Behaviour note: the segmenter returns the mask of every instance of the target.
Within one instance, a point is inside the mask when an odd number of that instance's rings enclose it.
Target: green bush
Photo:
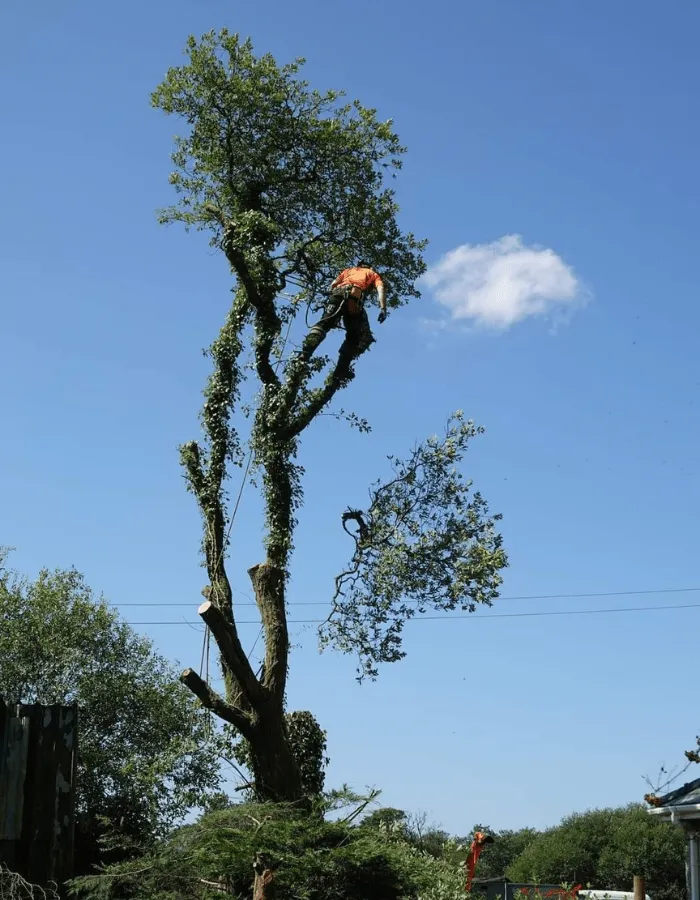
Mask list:
[[[243,804],[205,814],[197,823],[180,828],[159,843],[153,853],[132,862],[108,868],[102,875],[78,878],[71,884],[75,895],[93,900],[140,898],[144,900],[182,900],[208,893],[199,880],[216,881],[221,875],[229,880],[235,896],[249,898],[252,893],[252,861],[261,852],[276,866],[275,879],[277,896],[286,900],[458,900],[464,900],[464,882],[460,868],[430,856],[397,837],[387,829],[364,829],[341,822],[328,822],[319,815],[302,816],[292,807],[280,804],[268,805]]]
[[[0,693],[8,703],[79,704],[75,853],[76,872],[92,872],[94,864],[117,861],[141,851],[183,821],[190,808],[203,806],[221,781],[220,762],[207,739],[207,714],[179,681],[177,669],[87,586],[82,575],[75,570],[42,570],[33,582],[3,567],[3,551],[0,547]]]
[[[633,875],[644,875],[647,889],[653,900],[681,900],[685,895],[685,842],[681,829],[651,817],[641,805],[632,805],[624,808],[594,810],[566,817],[560,825],[540,834],[509,867],[507,874],[513,881],[548,883],[578,883],[611,890],[632,890]]]

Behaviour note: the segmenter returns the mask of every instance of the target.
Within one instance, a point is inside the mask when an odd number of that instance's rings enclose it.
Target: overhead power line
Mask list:
[[[571,593],[507,596],[499,597],[498,601],[520,601],[558,599],[575,599],[632,596],[651,595],[662,595],[700,592],[700,587],[685,587],[681,588],[651,589],[582,593]],[[119,607],[154,607],[158,608],[187,607],[193,607],[193,602],[142,602],[128,602],[115,604]],[[329,606],[329,601],[290,601],[287,606]],[[254,600],[236,601],[234,606],[257,606]],[[416,603],[419,601],[407,601],[406,602]]]
[[[449,616],[445,613],[438,615],[422,615],[418,618],[409,621],[417,622],[429,620],[437,620],[452,621],[456,619],[482,620],[511,618],[592,615],[670,610],[695,609],[700,609],[700,603],[688,604],[608,608],[588,610],[568,610],[481,614],[469,613]],[[169,621],[138,621],[126,623],[133,626],[145,626],[182,625],[195,626],[202,623],[180,620],[171,620]],[[287,624],[321,624],[327,619],[289,619]],[[259,620],[237,620],[236,625],[251,625],[260,626]]]

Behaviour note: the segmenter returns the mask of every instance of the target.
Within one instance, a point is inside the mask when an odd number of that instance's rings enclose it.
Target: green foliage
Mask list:
[[[139,846],[166,832],[190,807],[198,805],[219,782],[218,761],[210,757],[204,746],[204,718],[166,660],[154,652],[150,642],[136,634],[104,601],[96,599],[77,571],[43,571],[33,584],[5,570],[0,571],[0,693],[8,702],[79,703],[78,807],[77,860],[83,870],[100,855],[97,839],[112,832],[112,842]]]
[[[318,92],[298,77],[303,59],[279,66],[271,55],[255,56],[252,43],[223,30],[187,40],[187,65],[171,68],[152,96],[153,105],[184,120],[188,134],[177,139],[173,159],[176,168],[170,179],[181,202],[162,213],[162,221],[180,221],[201,228],[219,228],[211,206],[231,224],[227,234],[231,251],[244,254],[255,283],[282,286],[288,276],[299,280],[310,298],[323,290],[341,268],[362,255],[387,275],[389,306],[399,306],[410,296],[419,296],[414,283],[425,269],[420,253],[424,245],[409,234],[403,236],[396,221],[397,208],[392,191],[382,185],[386,174],[400,169],[404,149],[389,122],[379,122],[375,110],[365,108],[358,102],[344,103],[342,91]]]
[[[428,609],[450,611],[458,608],[472,612],[478,604],[490,605],[497,596],[507,558],[495,526],[501,515],[489,515],[488,505],[478,492],[471,494],[472,482],[465,480],[459,468],[471,438],[484,431],[457,413],[450,419],[444,437],[433,437],[416,447],[407,461],[390,457],[394,478],[383,484],[377,483],[371,492],[371,501],[367,512],[351,510],[344,515],[344,522],[356,521],[355,552],[346,570],[337,578],[333,613],[322,631],[322,645],[331,644],[344,652],[355,652],[359,658],[359,678],[376,677],[378,664],[403,658],[402,633],[405,622]]]
[[[366,829],[378,829],[383,828],[403,834],[408,834],[408,814],[403,810],[390,807],[382,807],[371,812],[363,817],[359,827]]]
[[[310,712],[306,711],[296,711],[286,715],[287,727],[291,746],[295,757],[299,763],[303,788],[306,796],[317,797],[322,794],[325,782],[325,770],[330,760],[327,754],[327,735]]]
[[[445,860],[457,865],[464,862],[464,854],[452,856],[451,851],[456,849],[456,844],[447,832],[433,825],[429,825],[425,814],[409,814],[402,810],[391,808],[381,808],[371,812],[362,819],[361,828],[382,829],[387,831],[418,850],[435,858]]]
[[[203,812],[207,813],[216,812],[228,809],[235,805],[234,802],[228,794],[224,792],[219,792],[209,795],[203,804]]]
[[[235,896],[250,896],[253,860],[259,852],[277,868],[275,875],[277,895],[288,900],[407,900],[411,898],[430,900],[463,900],[463,881],[459,869],[429,856],[382,830],[353,827],[343,822],[330,823],[313,816],[300,817],[294,807],[282,804],[259,806],[246,804],[204,816],[197,824],[182,828],[160,843],[154,854],[129,864],[111,868],[104,877],[80,879],[74,885],[79,896],[98,899],[139,897],[145,900],[176,900],[194,896],[200,877],[212,882],[223,876],[227,879]]]
[[[613,890],[630,890],[634,875],[645,875],[648,893],[656,900],[675,900],[685,895],[685,843],[681,829],[655,819],[641,806],[633,805],[625,808],[596,810],[567,817],[560,825],[541,834],[524,851],[506,872],[513,881],[536,881],[544,883],[575,883]]]

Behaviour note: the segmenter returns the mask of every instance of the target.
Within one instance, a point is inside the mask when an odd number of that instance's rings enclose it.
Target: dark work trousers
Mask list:
[[[348,364],[367,349],[375,340],[371,332],[367,314],[363,305],[355,312],[352,300],[343,293],[334,292],[326,305],[323,316],[311,329],[303,343],[300,354],[303,361],[308,362],[331,329],[343,325],[347,335],[340,348],[339,361]]]

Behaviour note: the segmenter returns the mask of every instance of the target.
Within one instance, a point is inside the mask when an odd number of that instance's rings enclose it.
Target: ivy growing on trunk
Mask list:
[[[284,707],[289,648],[285,595],[298,511],[302,502],[302,469],[297,459],[303,433],[355,376],[355,363],[368,348],[347,332],[335,359],[284,354],[290,329],[304,320],[306,306],[318,312],[336,273],[359,258],[369,259],[385,280],[387,307],[395,310],[419,295],[416,283],[425,270],[422,254],[426,243],[400,228],[394,191],[388,186],[401,167],[404,151],[391,123],[336,91],[318,92],[299,76],[303,59],[279,66],[271,55],[256,56],[251,43],[225,31],[188,39],[185,64],[170,69],[152,97],[154,106],[186,123],[183,134],[176,138],[171,179],[179,202],[160,213],[160,219],[211,232],[211,243],[223,253],[234,279],[232,304],[219,335],[210,348],[212,367],[201,415],[204,440],[187,442],[180,450],[188,487],[197,500],[204,524],[203,548],[209,582],[200,614],[219,646],[225,685],[222,696],[189,668],[181,678],[207,708],[234,727],[246,742],[257,799],[299,802],[307,781],[293,749]],[[418,609],[490,602],[495,595],[506,560],[484,501],[457,479],[456,468],[475,427],[460,423],[446,443],[427,442],[390,484],[375,488],[368,515],[354,514],[359,529],[349,573],[342,580],[325,640],[360,654],[363,670],[375,675],[377,663],[399,658],[401,622],[408,617],[403,597],[418,600]],[[262,672],[254,672],[238,637],[226,560],[230,517],[226,487],[230,467],[243,465],[249,451],[265,505],[265,560],[248,569],[265,634]],[[250,412],[252,425],[247,448],[234,425],[251,350],[259,389]],[[338,415],[366,431],[366,422],[341,410]]]

